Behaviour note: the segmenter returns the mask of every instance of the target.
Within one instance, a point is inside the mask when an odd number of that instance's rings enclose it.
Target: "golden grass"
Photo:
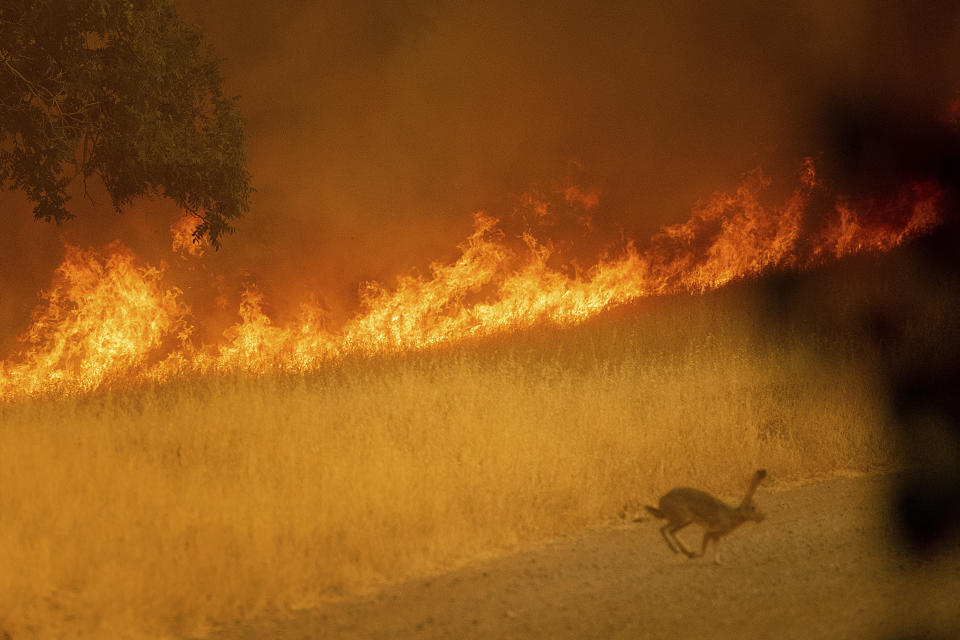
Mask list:
[[[25,402],[0,408],[0,628],[14,637],[163,637],[201,633],[208,623],[247,617],[275,609],[315,605],[325,598],[362,591],[391,580],[431,572],[512,545],[542,539],[613,518],[629,500],[654,501],[666,488],[682,482],[723,493],[739,493],[753,469],[766,466],[774,481],[889,463],[895,454],[882,424],[882,398],[854,355],[824,355],[817,340],[758,339],[738,302],[701,299],[660,303],[571,330],[542,329],[453,349],[405,356],[359,359],[304,376],[202,378],[156,388],[98,393],[80,399]]]

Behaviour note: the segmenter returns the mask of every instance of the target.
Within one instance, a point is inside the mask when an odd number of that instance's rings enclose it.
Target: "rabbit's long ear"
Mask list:
[[[751,498],[757,488],[762,480],[766,477],[766,469],[761,469],[756,471],[751,481],[746,494],[745,499]]]

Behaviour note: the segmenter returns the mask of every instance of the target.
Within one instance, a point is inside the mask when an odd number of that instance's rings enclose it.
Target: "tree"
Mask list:
[[[194,239],[207,238],[217,248],[222,234],[234,231],[230,222],[247,211],[252,190],[245,162],[243,130],[235,99],[223,96],[217,60],[197,27],[184,23],[177,15],[171,0],[0,0],[0,185],[22,190],[34,205],[35,218],[60,223],[74,217],[67,209],[69,184],[79,178],[88,197],[87,179],[98,175],[118,212],[140,195],[168,196],[180,207],[199,216]]]

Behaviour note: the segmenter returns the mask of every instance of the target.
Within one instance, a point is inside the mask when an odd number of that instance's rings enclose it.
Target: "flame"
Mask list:
[[[688,222],[664,227],[642,249],[633,241],[579,273],[555,264],[555,248],[527,231],[518,249],[508,243],[496,217],[475,213],[473,233],[459,246],[460,256],[451,263],[432,263],[429,277],[403,276],[391,287],[369,282],[361,291],[359,312],[335,331],[328,328],[321,308],[305,303],[295,321],[279,327],[263,311],[263,294],[253,285],[242,291],[238,323],[226,331],[219,345],[194,345],[190,313],[177,288],[163,285],[163,271],[139,264],[130,252],[116,243],[103,254],[70,246],[27,332],[20,338],[26,349],[11,360],[0,363],[0,402],[38,394],[83,392],[117,381],[158,381],[205,372],[305,371],[349,355],[417,350],[542,324],[574,325],[602,311],[645,296],[685,292],[700,293],[776,268],[806,267],[856,252],[887,250],[940,223],[940,193],[934,184],[913,185],[892,205],[861,210],[841,198],[815,231],[804,233],[810,198],[820,187],[811,160],[804,163],[797,189],[780,205],[765,204],[763,197],[770,181],[759,171],[751,172],[733,194],[718,194],[695,210]],[[600,191],[568,186],[558,191],[567,203],[588,211],[599,206]],[[174,250],[190,250],[198,245],[181,243],[192,221],[188,217],[174,225]],[[521,204],[541,216],[549,213],[548,203],[528,195]]]
[[[67,245],[65,259],[55,272],[51,289],[42,294],[43,303],[34,314],[32,325],[20,339],[27,347],[16,363],[0,363],[0,398],[49,392],[85,391],[145,366],[149,356],[171,336],[183,341],[190,333],[185,321],[188,310],[179,300],[179,290],[162,286],[162,271],[151,267],[138,267],[131,252],[117,243],[108,247],[109,255],[105,257],[95,252]]]
[[[569,204],[578,203],[588,210],[597,208],[600,202],[601,192],[598,188],[594,187],[585,190],[577,185],[572,185],[564,188],[564,198]]]
[[[815,241],[812,254],[815,259],[839,258],[849,254],[866,251],[886,251],[902,243],[909,238],[928,232],[940,223],[940,189],[933,183],[919,183],[902,193],[898,201],[884,210],[883,220],[891,219],[900,220],[899,224],[871,223],[861,218],[848,202],[841,200],[837,202],[835,210],[836,216],[828,222]]]
[[[801,181],[801,185],[782,207],[776,208],[765,207],[759,198],[769,182],[760,171],[751,172],[733,195],[719,194],[697,210],[687,223],[665,227],[655,238],[649,261],[656,275],[657,293],[671,293],[686,291],[701,293],[721,286],[735,279],[757,274],[768,268],[779,266],[793,266],[804,211],[814,184],[812,176],[807,166]]]
[[[194,231],[200,221],[198,217],[189,213],[184,213],[170,228],[172,240],[172,251],[179,254],[185,258],[189,256],[199,257],[205,253],[206,247],[206,241],[199,241],[194,235]]]

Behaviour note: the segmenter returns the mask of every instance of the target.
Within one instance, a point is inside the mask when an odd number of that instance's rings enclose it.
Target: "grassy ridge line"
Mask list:
[[[869,468],[894,458],[893,445],[880,429],[882,398],[854,356],[824,359],[818,342],[759,338],[739,297],[718,297],[667,301],[641,315],[611,317],[571,330],[542,329],[456,349],[404,356],[354,360],[308,376],[206,377],[148,389],[106,393],[57,402],[32,401],[0,408],[0,567],[0,627],[16,637],[130,637],[197,632],[208,621],[250,616],[271,607],[309,606],[332,594],[356,592],[390,580],[437,570],[492,549],[567,532],[614,515],[630,499],[654,497],[680,479],[718,492],[737,491],[752,469],[765,465],[773,477],[794,478],[849,468]]]

